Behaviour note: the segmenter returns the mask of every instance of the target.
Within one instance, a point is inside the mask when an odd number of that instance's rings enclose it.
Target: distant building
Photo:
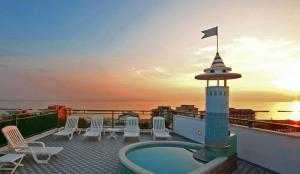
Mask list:
[[[21,109],[15,108],[17,109],[6,109],[4,112],[3,117],[6,117],[1,119],[9,119],[14,118],[15,114],[16,116],[17,114],[18,118],[25,117],[27,117],[31,115],[33,111],[32,109]]]
[[[4,110],[0,110],[0,121],[5,120],[12,119],[13,117],[13,115],[11,115],[7,112]]]
[[[32,109],[8,109],[4,111],[9,115],[24,114],[30,114],[32,111]]]
[[[197,108],[193,105],[182,105],[178,107],[176,107],[176,110],[177,114],[181,115],[194,117],[198,115],[198,108]]]
[[[159,106],[156,108],[151,110],[152,112],[151,111],[151,116],[152,118],[157,116],[164,117],[166,121],[166,126],[168,126],[172,123],[173,115],[174,114],[176,114],[176,111],[171,108],[171,106]]]
[[[139,118],[139,115],[137,113],[130,111],[125,113],[124,113],[120,115],[119,115],[118,119],[120,123],[125,123],[128,117],[135,117]]]
[[[241,109],[229,108],[229,117],[234,118],[240,119],[255,120],[256,116],[255,111],[251,109]]]

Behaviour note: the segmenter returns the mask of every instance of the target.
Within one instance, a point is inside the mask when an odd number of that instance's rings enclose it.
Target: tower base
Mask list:
[[[222,156],[226,156],[227,152],[230,150],[230,145],[228,145],[225,147],[219,148],[213,147],[209,147],[205,145],[205,147],[201,149],[196,152],[194,152],[193,157],[198,160],[206,163],[218,157]]]
[[[226,174],[230,174],[237,169],[237,162],[238,158],[236,153],[228,156],[227,157],[226,161],[225,161],[217,166],[211,171],[209,171],[205,174],[220,174],[218,173]],[[194,158],[204,163],[207,163],[219,157],[216,157],[216,154],[212,154],[210,151],[205,148],[203,148],[203,149],[196,152],[193,155]],[[222,154],[221,150],[220,152],[219,150],[219,154],[217,153],[218,155]]]
[[[210,148],[216,150],[224,150],[230,147],[230,144],[229,146],[228,142],[219,143],[221,142],[216,143],[210,142],[205,142],[205,147]]]

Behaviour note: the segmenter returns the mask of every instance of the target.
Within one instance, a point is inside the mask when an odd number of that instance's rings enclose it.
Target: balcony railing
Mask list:
[[[281,123],[277,123],[269,121],[255,120],[244,119],[231,117],[229,115],[229,123],[239,125],[246,126],[250,128],[257,128],[275,131],[280,132],[288,133],[289,132],[300,132],[300,126],[298,125],[287,124]],[[197,118],[204,119],[205,117],[205,112],[203,111],[201,111],[197,114],[188,114],[190,113],[177,114],[180,115],[191,116]]]
[[[58,112],[51,110],[53,111],[46,111],[33,113],[19,114],[5,117],[1,117],[0,124],[0,129],[6,126],[11,125],[16,125],[19,129],[24,137],[27,138],[61,126],[65,126],[65,122],[58,121]],[[120,128],[125,127],[126,119],[119,118],[119,116],[128,112],[133,112],[139,115],[140,119],[140,129],[152,129],[152,110],[91,110],[73,109],[70,114],[79,116],[80,118],[78,128],[86,128],[90,126],[89,120],[92,116],[96,115],[100,115],[104,117],[104,128],[111,128],[118,127]],[[282,132],[300,132],[300,126],[287,124],[267,122],[267,121],[252,120],[235,118],[230,117],[228,121],[232,124],[246,126],[250,128],[258,128]],[[173,129],[173,112],[164,113],[169,117],[166,120],[166,125],[169,129]],[[177,115],[183,115],[197,118],[204,119],[204,115],[202,111],[196,114],[186,113],[181,113]],[[6,145],[6,141],[2,133],[0,135],[0,147]]]
[[[123,118],[119,117],[120,115],[125,114],[129,112],[133,112],[139,115],[140,121],[139,120],[140,125],[139,125],[141,129],[151,129],[152,127],[151,110],[93,110],[91,109],[87,110],[77,109],[73,109],[71,112],[72,115],[76,115],[80,117],[79,124],[79,128],[87,128],[89,125],[89,121],[92,116],[96,115],[100,115],[104,117],[104,127],[107,128],[124,127],[126,123],[126,119],[121,119]]]
[[[76,109],[72,110],[71,114],[77,115],[85,119],[85,121],[81,120],[79,123],[79,127],[84,128],[89,126],[88,120],[94,115],[98,114],[104,117],[104,127],[108,128],[109,127],[124,127],[126,121],[119,118],[120,115],[129,112],[133,112],[138,114],[140,118],[140,129],[152,129],[152,115],[151,117],[152,111],[150,110],[86,110]],[[234,124],[245,126],[252,128],[259,128],[264,129],[281,132],[296,132],[300,131],[300,126],[287,124],[267,122],[268,121],[252,120],[244,119],[229,117],[229,123]],[[173,129],[173,114],[203,119],[205,118],[205,112],[201,111],[197,113],[193,113],[175,112],[170,111],[163,113],[171,117],[166,119],[166,125],[169,129]],[[162,116],[164,115],[159,115]]]
[[[249,127],[250,128],[257,128],[269,130],[275,131],[288,133],[289,132],[299,132],[300,130],[300,126],[296,125],[287,124],[279,123],[275,123],[266,121],[254,120],[242,119],[229,117],[229,121],[231,124],[235,124]]]
[[[42,111],[44,112],[39,112],[22,114],[18,114],[10,116],[5,117],[4,119],[0,120],[0,129],[1,129],[6,126],[12,125],[16,125],[24,137],[27,138],[47,131],[53,129],[57,127],[58,119],[57,112],[55,111]],[[8,143],[7,142],[4,136],[1,131],[0,136],[0,147],[4,146]]]

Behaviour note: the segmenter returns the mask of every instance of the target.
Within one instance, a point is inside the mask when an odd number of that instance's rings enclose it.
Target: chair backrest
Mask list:
[[[25,140],[20,132],[16,126],[7,126],[3,128],[2,127],[2,131],[4,135],[7,140],[9,145],[14,149],[18,148],[19,147],[28,147],[28,146]]]
[[[165,119],[162,117],[153,117],[153,129],[156,130],[165,130]]]
[[[93,116],[91,120],[91,123],[90,128],[93,129],[99,129],[103,128],[103,117],[101,116]]]
[[[139,121],[137,117],[127,117],[126,122],[126,129],[139,129]]]
[[[79,117],[75,116],[69,116],[67,119],[67,121],[65,127],[66,128],[71,129],[78,128],[78,123]]]

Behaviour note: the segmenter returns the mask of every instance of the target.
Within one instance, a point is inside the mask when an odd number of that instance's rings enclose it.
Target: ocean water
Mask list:
[[[189,104],[194,105],[200,109],[198,110],[205,110],[205,103],[200,101],[66,101],[68,100],[60,101],[48,100],[32,101],[28,100],[16,101],[6,101],[0,100],[0,108],[11,108],[34,109],[40,109],[47,108],[47,106],[59,104],[60,105],[64,105],[76,109],[117,109],[140,110],[149,110],[155,108],[160,105],[165,105],[170,106],[173,108],[182,104]],[[246,109],[261,110],[267,110],[270,112],[257,112],[256,117],[258,119],[287,119],[300,120],[300,102],[297,101],[293,102],[260,102],[230,101],[230,107]],[[278,112],[279,110],[293,111],[295,112]]]

